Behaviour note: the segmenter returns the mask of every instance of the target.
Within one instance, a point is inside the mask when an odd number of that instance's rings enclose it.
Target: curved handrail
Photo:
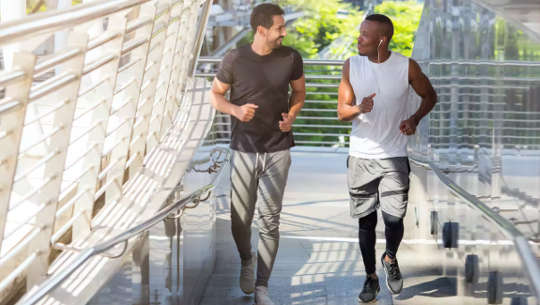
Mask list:
[[[424,168],[431,169],[443,184],[447,187],[456,195],[464,200],[467,204],[483,213],[487,218],[490,221],[500,228],[513,242],[522,260],[525,271],[527,273],[531,287],[535,294],[537,299],[540,299],[540,267],[534,254],[530,248],[528,241],[525,237],[512,223],[495,212],[487,205],[465,190],[452,180],[437,166],[433,162],[419,159],[409,155],[409,160]]]
[[[0,25],[0,46],[12,43],[18,41],[64,29],[68,29],[80,24],[130,8],[150,1],[152,0],[102,0],[85,4],[81,4],[68,9],[57,10],[53,11],[25,17],[18,20],[4,23]]]
[[[344,60],[332,60],[310,59],[304,59],[303,62],[304,64],[309,65],[338,66],[342,66],[344,62]],[[222,57],[202,56],[198,58],[198,63],[219,63],[222,61]]]
[[[511,238],[523,235],[519,230],[518,231],[512,223],[495,212],[491,208],[451,180],[443,171],[430,161],[423,161],[410,157],[410,160],[424,167],[431,169],[441,181],[444,184],[455,194],[464,200],[470,205],[479,210],[490,219],[489,220],[497,225]]]
[[[93,256],[100,254],[123,242],[126,242],[130,239],[149,229],[156,224],[162,221],[174,211],[187,207],[188,203],[199,200],[202,195],[211,191],[215,187],[214,183],[218,179],[219,174],[214,177],[212,182],[191,193],[183,199],[171,204],[157,212],[153,217],[127,230],[104,242],[98,244],[86,249],[82,250],[78,257],[66,268],[56,275],[51,277],[43,283],[37,291],[19,301],[16,305],[33,305],[59,285],[89,259]]]

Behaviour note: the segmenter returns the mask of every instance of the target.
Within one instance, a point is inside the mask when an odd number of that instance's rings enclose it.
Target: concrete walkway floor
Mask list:
[[[303,304],[318,305],[341,305],[358,304],[357,296],[366,277],[357,241],[357,222],[349,216],[348,195],[346,184],[346,154],[294,152],[288,185],[286,189],[280,229],[281,235],[279,252],[269,284],[270,294],[276,305]],[[486,280],[482,279],[474,287],[466,286],[459,270],[463,268],[465,251],[450,251],[440,247],[435,239],[418,238],[418,234],[411,231],[411,227],[418,227],[418,209],[421,205],[410,204],[405,222],[406,232],[398,256],[402,272],[405,278],[404,289],[400,295],[391,296],[384,283],[384,275],[379,262],[377,272],[380,277],[381,291],[377,298],[377,304],[487,304],[486,291]],[[240,289],[238,282],[240,262],[231,234],[228,191],[226,187],[217,205],[217,260],[215,269],[200,305],[237,305],[254,303],[253,295],[245,296]],[[384,251],[384,224],[380,218],[377,230],[377,256]],[[257,244],[257,231],[255,223],[252,228],[253,245]],[[504,304],[510,304],[510,298],[504,298]],[[513,281],[506,279],[505,284]]]

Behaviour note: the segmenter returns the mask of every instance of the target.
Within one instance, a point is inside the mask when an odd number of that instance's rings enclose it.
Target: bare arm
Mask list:
[[[436,103],[437,99],[437,95],[432,85],[429,80],[421,70],[419,66],[415,61],[411,59],[409,67],[409,81],[412,87],[415,91],[421,98],[421,104],[418,110],[412,115],[410,119],[414,120],[417,125],[423,117],[429,113],[434,107]]]
[[[279,122],[279,126],[281,131],[286,132],[290,131],[295,120],[304,105],[305,101],[306,92],[305,85],[305,76],[303,75],[296,80],[290,81],[292,92],[289,103],[289,113],[282,113],[282,121]]]
[[[247,104],[240,106],[235,105],[231,103],[225,97],[226,92],[230,89],[230,84],[224,83],[220,81],[215,77],[210,92],[210,99],[213,106],[218,111],[232,115],[244,122],[250,121],[254,117],[256,109],[259,107],[253,104]]]
[[[363,98],[361,103],[358,105],[353,105],[356,98],[351,84],[349,78],[350,65],[350,61],[351,60],[347,59],[343,66],[342,76],[338,91],[338,108],[337,106],[338,119],[344,121],[349,121],[353,120],[356,116],[362,113],[366,113],[371,111],[373,107],[373,98],[375,95],[374,93],[368,96]]]
[[[355,98],[354,92],[349,80],[350,62],[348,58],[343,65],[342,76],[340,84],[338,90],[338,108],[337,106],[338,119],[344,121],[350,121],[360,113],[359,105],[353,105]]]

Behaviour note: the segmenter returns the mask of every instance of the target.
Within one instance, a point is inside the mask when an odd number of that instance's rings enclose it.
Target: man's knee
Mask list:
[[[377,212],[375,211],[370,214],[366,216],[359,218],[359,229],[362,230],[368,231],[375,230],[375,228],[377,224]]]
[[[392,228],[399,228],[403,226],[403,219],[402,217],[398,217],[387,213],[383,211],[382,210],[383,219],[386,226]]]
[[[259,218],[259,224],[258,228],[259,232],[260,235],[268,238],[277,239],[279,238],[279,227],[280,223],[279,218],[279,214],[277,215],[264,215]]]

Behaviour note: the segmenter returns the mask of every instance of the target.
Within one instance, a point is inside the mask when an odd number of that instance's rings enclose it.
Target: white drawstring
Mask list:
[[[267,156],[268,153],[264,153],[263,165],[262,169],[263,173],[265,171]]]
[[[256,158],[254,170],[255,175],[258,176],[258,170],[257,170],[259,155],[257,151],[256,154]]]
[[[256,152],[255,170],[255,174],[258,175],[260,173],[264,172],[266,166],[267,156],[268,153],[263,153],[264,157],[262,163],[262,169],[259,171],[257,170],[258,162],[260,154]]]

